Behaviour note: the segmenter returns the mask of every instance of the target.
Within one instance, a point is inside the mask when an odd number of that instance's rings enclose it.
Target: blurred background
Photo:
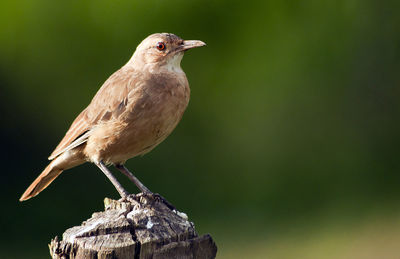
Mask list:
[[[115,71],[127,62],[142,39],[153,32],[172,32],[186,39],[199,39],[207,42],[207,47],[188,52],[181,63],[191,84],[192,94],[190,104],[181,122],[170,137],[146,156],[129,160],[127,165],[150,189],[163,195],[194,221],[199,234],[211,233],[219,248],[218,258],[398,258],[400,251],[400,167],[399,163],[400,129],[400,28],[400,1],[347,0],[331,1],[184,1],[138,0],[95,1],[5,0],[0,3],[0,42],[1,150],[2,178],[0,192],[2,198],[0,258],[47,258],[50,239],[91,216],[92,212],[102,210],[104,197],[119,198],[114,188],[95,165],[86,164],[65,172],[38,197],[21,204],[17,199],[47,164],[47,157],[59,142],[73,120],[88,104],[102,83]],[[138,192],[134,185],[116,173],[122,184],[131,192]]]

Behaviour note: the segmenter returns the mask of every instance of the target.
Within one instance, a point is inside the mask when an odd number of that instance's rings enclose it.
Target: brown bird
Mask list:
[[[20,201],[29,199],[37,195],[44,189],[59,175],[66,170],[87,162],[95,163],[109,179],[123,198],[129,194],[116,179],[105,165],[113,165],[132,180],[143,193],[152,193],[123,165],[128,159],[147,153],[164,140],[173,130],[180,120],[189,102],[190,90],[186,76],[180,65],[184,52],[189,49],[204,46],[204,42],[196,40],[183,40],[174,34],[164,33],[157,33],[149,36],[140,43],[130,60],[120,69],[108,78],[96,94],[87,108],[82,111],[74,121],[64,137],[50,156],[50,163],[21,196]]]

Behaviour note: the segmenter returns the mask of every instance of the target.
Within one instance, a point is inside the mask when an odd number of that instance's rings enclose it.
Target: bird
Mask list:
[[[75,119],[59,144],[48,158],[51,162],[23,193],[19,200],[24,201],[36,196],[58,177],[62,172],[87,162],[93,163],[104,173],[114,186],[122,198],[126,198],[129,194],[112,174],[108,167],[114,166],[125,175],[145,194],[153,194],[150,190],[135,177],[124,165],[128,159],[148,153],[165,139],[174,129],[181,119],[189,101],[190,91],[188,80],[180,64],[184,54],[189,49],[201,47],[207,45],[201,40],[185,40],[171,33],[154,33],[144,39],[137,47],[134,53],[127,63],[109,77],[100,88],[86,108]]]

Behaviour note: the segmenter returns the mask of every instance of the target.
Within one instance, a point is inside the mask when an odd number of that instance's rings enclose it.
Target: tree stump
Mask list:
[[[129,258],[136,259],[143,259],[178,258],[182,259],[215,258],[217,249],[212,237],[208,234],[199,237],[195,230],[193,223],[188,221],[186,214],[172,209],[161,200],[159,196],[138,194],[131,195],[124,201],[117,201],[105,197],[105,211],[93,213],[91,218],[83,222],[81,226],[76,226],[66,230],[61,241],[56,236],[49,245],[50,253],[53,259],[125,259]]]

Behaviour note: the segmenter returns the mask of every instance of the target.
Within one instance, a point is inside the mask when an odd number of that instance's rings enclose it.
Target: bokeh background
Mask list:
[[[181,63],[191,83],[192,95],[190,104],[181,122],[171,136],[148,155],[130,160],[127,165],[150,189],[160,193],[191,218],[200,234],[211,233],[219,248],[218,258],[398,258],[400,251],[400,136],[399,114],[400,110],[400,1],[352,0],[324,1],[228,1],[132,0],[98,1],[2,0],[0,4],[0,30],[1,184],[0,193],[2,201],[0,251],[0,258],[48,258],[47,243],[56,235],[90,217],[91,213],[103,209],[103,197],[118,198],[117,193],[102,173],[93,165],[87,164],[65,172],[38,197],[23,203],[17,202],[20,195],[47,164],[47,158],[75,117],[87,105],[102,83],[129,59],[138,43],[153,32],[172,32],[186,39],[199,39],[208,43],[207,47],[188,52]],[[138,191],[127,179],[117,174],[123,185],[132,192]]]

